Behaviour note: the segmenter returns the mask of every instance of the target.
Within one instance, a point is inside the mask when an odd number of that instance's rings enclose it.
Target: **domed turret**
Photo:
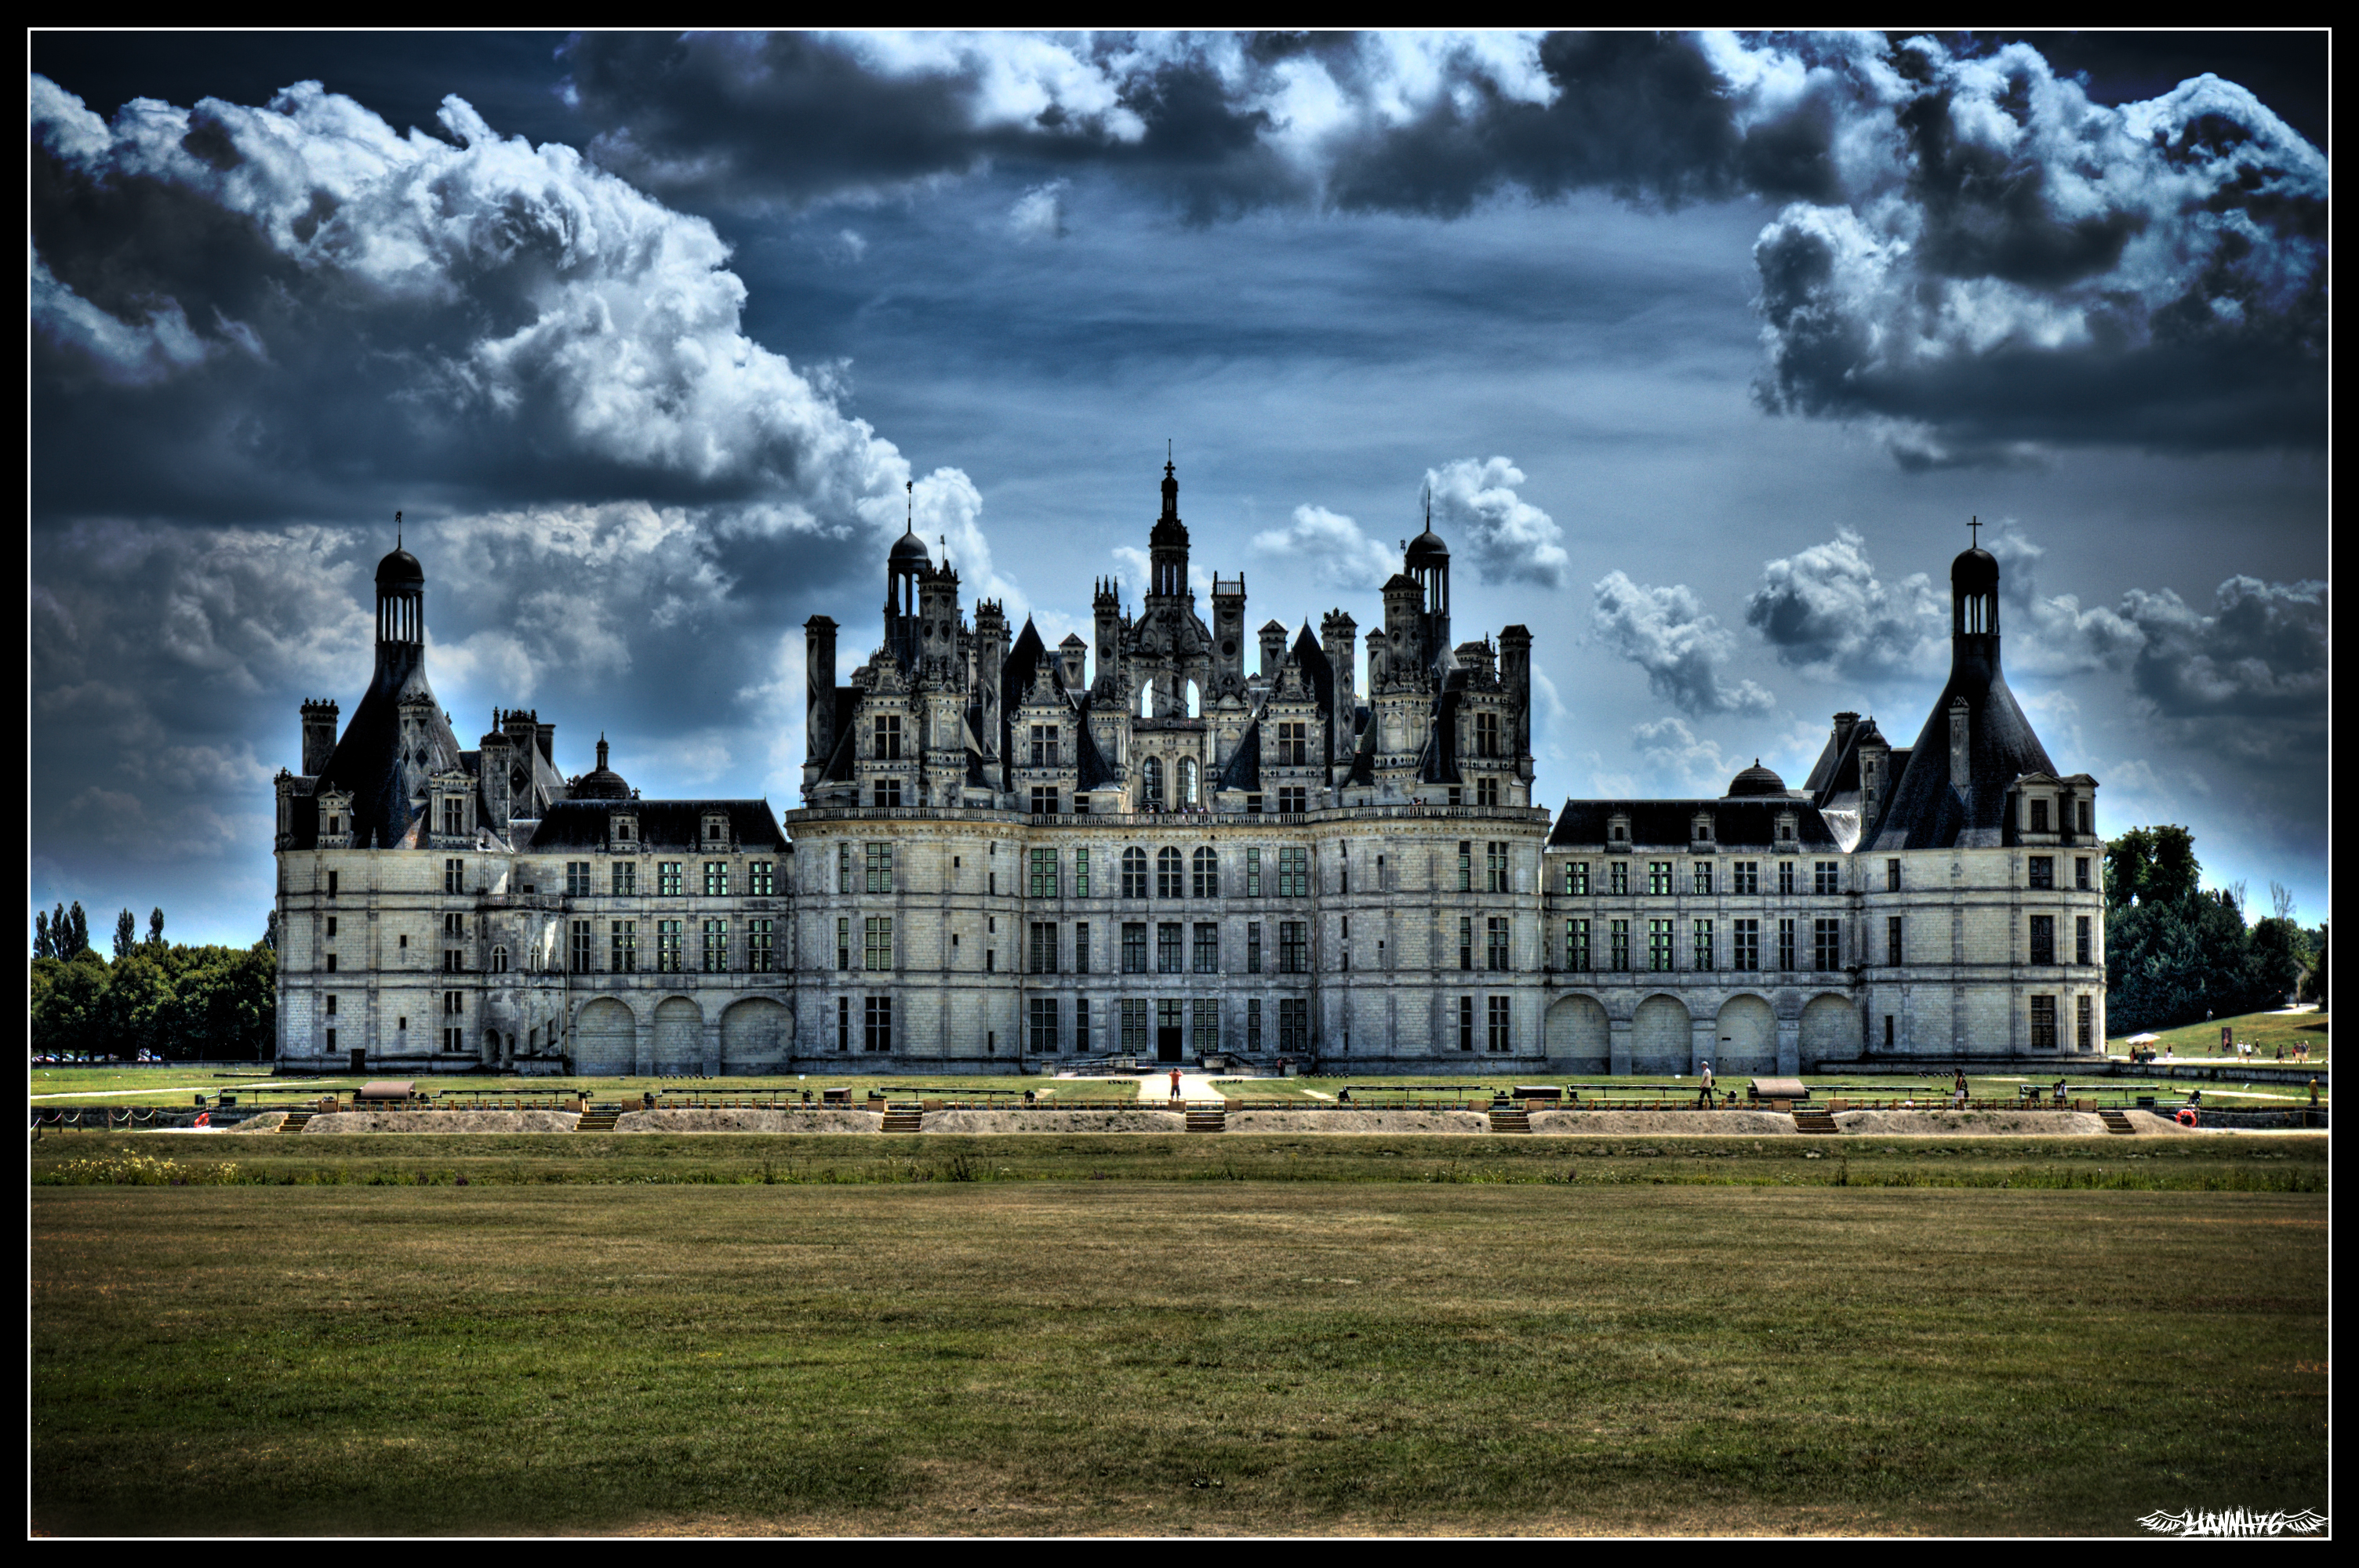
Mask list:
[[[1427,529],[1408,544],[1405,559],[1407,568],[1413,575],[1420,566],[1430,564],[1447,564],[1450,555],[1446,542],[1428,525]]]
[[[569,793],[572,799],[626,800],[632,796],[626,782],[608,766],[609,744],[602,733],[596,746],[597,765],[594,770],[575,781]]]
[[[381,559],[375,570],[375,584],[381,589],[399,587],[422,586],[425,580],[422,567],[417,558],[405,549],[398,547]]]
[[[1781,775],[1765,766],[1756,759],[1755,763],[1734,777],[1726,792],[1725,798],[1742,798],[1783,796],[1788,794]]]
[[[894,566],[909,565],[930,567],[929,550],[911,530],[897,540],[891,548],[888,558]]]

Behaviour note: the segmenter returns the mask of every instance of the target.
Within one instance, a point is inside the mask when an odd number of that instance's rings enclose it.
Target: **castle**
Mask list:
[[[803,804],[780,816],[765,800],[643,800],[608,763],[570,779],[537,712],[499,710],[473,750],[462,749],[425,677],[423,568],[398,547],[378,566],[376,671],[342,735],[334,702],[302,705],[302,773],[278,774],[279,1059],[294,1066],[676,1075],[1039,1069],[1086,1056],[1320,1063],[1335,1071],[1463,1072],[1481,1065],[1561,1074],[1788,1072],[1873,1057],[2046,1061],[2100,1049],[2104,1036],[2102,854],[2090,776],[2058,774],[2003,679],[1995,559],[1972,547],[1952,563],[1952,671],[1913,747],[1892,748],[1872,719],[1843,712],[1801,788],[1756,764],[1712,798],[1568,801],[1556,817],[1531,804],[1530,633],[1452,643],[1449,547],[1430,527],[1408,544],[1364,645],[1341,609],[1294,633],[1270,620],[1246,668],[1245,579],[1213,576],[1210,622],[1198,612],[1174,468],[1167,462],[1146,588],[1132,614],[1111,580],[1097,586],[1093,645],[1071,635],[1054,651],[989,600],[962,611],[957,571],[907,532],[887,554],[882,643],[839,686],[834,621],[810,619]]]

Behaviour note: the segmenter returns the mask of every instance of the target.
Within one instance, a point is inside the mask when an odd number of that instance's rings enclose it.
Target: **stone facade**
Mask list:
[[[907,535],[888,555],[884,643],[839,686],[833,621],[811,618],[804,803],[781,817],[764,800],[645,801],[607,763],[568,779],[538,714],[501,709],[474,750],[462,750],[424,676],[424,572],[401,550],[380,565],[376,676],[340,738],[334,702],[302,706],[302,772],[277,778],[281,1059],[292,1065],[677,1075],[1017,1069],[1093,1055],[1320,1061],[1337,1070],[1460,1073],[1487,1063],[1556,1073],[1784,1071],[1874,1057],[2057,1059],[2103,1043],[2102,866],[2091,778],[2057,774],[1999,674],[1995,562],[1977,548],[1953,567],[1953,672],[1915,747],[1892,749],[1871,719],[1839,714],[1824,754],[1799,790],[1756,764],[1708,800],[1570,801],[1554,819],[1530,803],[1529,633],[1451,642],[1449,549],[1430,527],[1408,546],[1365,643],[1367,691],[1356,689],[1357,625],[1339,609],[1295,633],[1266,622],[1247,672],[1244,579],[1214,577],[1211,622],[1198,614],[1170,465],[1136,613],[1111,580],[1098,585],[1093,635],[1050,649],[989,601],[962,612],[956,571]]]

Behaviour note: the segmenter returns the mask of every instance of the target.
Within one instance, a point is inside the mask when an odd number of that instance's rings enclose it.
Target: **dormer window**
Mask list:
[[[635,816],[616,816],[610,819],[610,839],[614,844],[624,845],[634,843],[637,838]]]
[[[2044,798],[2034,798],[2028,804],[2029,818],[2028,830],[2035,833],[2045,833],[2049,831],[2049,802]]]
[[[1626,843],[1630,835],[1627,820],[1618,818],[1611,821],[1609,825],[1608,840],[1614,843]]]
[[[703,838],[709,844],[726,843],[728,837],[728,818],[724,816],[716,814],[705,816],[703,824]]]
[[[1710,842],[1712,838],[1712,823],[1709,817],[1700,816],[1693,822],[1692,838],[1694,841],[1701,843]]]
[[[1789,842],[1795,838],[1795,823],[1789,818],[1780,818],[1777,823],[1777,837],[1782,842]]]

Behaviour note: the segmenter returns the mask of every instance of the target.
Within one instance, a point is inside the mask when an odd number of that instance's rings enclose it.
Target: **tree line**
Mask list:
[[[275,915],[263,940],[249,947],[167,944],[162,909],[151,912],[144,938],[134,913],[125,908],[115,922],[111,961],[90,946],[87,917],[78,902],[37,915],[30,979],[30,1049],[35,1055],[84,1054],[131,1059],[143,1050],[170,1060],[270,1059],[275,1050],[276,984]]]
[[[2272,914],[2247,925],[2244,883],[2204,889],[2191,832],[2181,826],[2135,828],[2108,842],[2105,855],[2107,1011],[2109,1033],[2159,1030],[2282,1006],[2295,997],[2328,1005],[2327,926],[2304,929],[2296,922],[2293,895],[2281,883],[2271,882]]]

